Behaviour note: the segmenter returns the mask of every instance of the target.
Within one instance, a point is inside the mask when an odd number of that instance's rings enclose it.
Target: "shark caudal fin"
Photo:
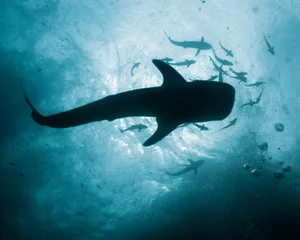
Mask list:
[[[31,109],[32,111],[31,115],[34,121],[41,125],[44,125],[45,123],[45,121],[46,117],[39,113],[36,109],[32,104],[28,98],[25,92],[23,85],[22,86],[22,90],[25,100]]]

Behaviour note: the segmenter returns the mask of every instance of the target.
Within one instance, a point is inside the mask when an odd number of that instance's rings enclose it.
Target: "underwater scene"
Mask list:
[[[251,240],[300,240],[300,74],[300,0],[152,0],[0,0],[0,240]]]

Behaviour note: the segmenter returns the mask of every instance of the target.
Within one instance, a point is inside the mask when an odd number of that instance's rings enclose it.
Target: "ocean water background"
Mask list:
[[[300,1],[258,0],[245,1],[231,0],[186,0],[158,0],[154,1],[118,0],[71,0],[0,0],[0,219],[0,240],[103,239],[206,239],[210,240],[225,239],[231,240],[240,239],[298,239],[300,235],[300,129],[299,125],[300,79],[298,72],[300,67]],[[29,109],[22,94],[20,81],[34,105],[45,115],[73,108],[112,94],[133,89],[156,86],[162,84],[162,76],[152,63],[151,59],[169,57],[177,61],[188,59],[197,61],[189,67],[175,67],[186,79],[193,78],[206,79],[216,74],[208,56],[213,57],[212,51],[203,51],[195,57],[196,50],[180,48],[171,44],[163,31],[177,41],[200,40],[202,36],[215,48],[218,55],[233,62],[235,70],[248,72],[248,83],[265,80],[265,86],[247,87],[235,79],[225,76],[224,80],[236,88],[236,102],[231,115],[223,121],[205,123],[210,131],[202,131],[192,126],[180,128],[155,145],[146,148],[141,145],[157,129],[155,119],[145,117],[120,119],[112,122],[105,121],[66,129],[53,129],[37,125],[31,118]],[[178,164],[186,164],[188,159],[205,159],[196,176],[193,172],[177,177],[167,175],[166,171],[178,171]],[[138,123],[147,124],[148,130],[120,133],[119,128],[125,128]],[[264,87],[262,99],[256,106],[238,109],[243,104],[257,97]],[[274,173],[281,170],[282,164],[290,165],[293,169],[284,175],[283,179],[275,178]],[[228,58],[219,46],[219,41],[234,52],[234,58]],[[274,56],[267,51],[263,33],[275,48]],[[237,125],[222,131],[218,131],[236,117]],[[273,127],[277,122],[285,125],[284,131],[279,132]],[[257,146],[264,141],[268,143],[268,149],[262,152]],[[131,74],[131,68],[136,61],[141,65]],[[261,172],[260,176],[254,176],[251,172],[255,167]],[[244,163],[251,166],[249,172],[243,168]]]

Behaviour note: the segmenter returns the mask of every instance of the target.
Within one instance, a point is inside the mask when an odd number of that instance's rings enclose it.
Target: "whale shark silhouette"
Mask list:
[[[149,146],[154,144],[161,140],[182,124],[189,122],[203,122],[221,120],[225,118],[231,113],[235,99],[235,89],[230,84],[218,82],[204,81],[188,82],[172,67],[168,64],[160,60],[152,59],[153,63],[163,75],[163,84],[158,87],[154,87],[138,89],[107,96],[101,99],[73,109],[47,116],[40,114],[29,100],[23,88],[23,92],[25,99],[32,111],[31,115],[34,121],[41,125],[56,128],[65,128],[72,127],[93,122],[106,120],[111,121],[121,118],[142,116],[155,117],[158,125],[156,132],[150,138],[144,142],[143,146]]]

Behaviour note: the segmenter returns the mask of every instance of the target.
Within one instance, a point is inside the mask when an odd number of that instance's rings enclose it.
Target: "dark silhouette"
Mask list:
[[[138,132],[139,132],[144,129],[145,129],[149,128],[145,125],[141,124],[136,124],[138,125],[133,125],[127,128],[122,130],[122,129],[119,128],[120,132],[122,133],[127,131],[131,131],[138,130]]]
[[[186,159],[188,160],[190,164],[178,165],[181,166],[185,166],[185,168],[180,171],[175,173],[171,173],[167,171],[166,173],[169,175],[174,176],[178,176],[188,172],[192,170],[193,170],[196,175],[197,173],[197,171],[200,166],[204,163],[204,160],[202,160],[194,161],[190,159]]]
[[[214,49],[213,48],[213,53],[216,60],[223,65],[228,66],[232,66],[233,64],[233,63],[225,59],[222,59],[217,56]]]
[[[189,60],[185,59],[185,61],[181,62],[169,63],[169,65],[180,66],[187,66],[187,68],[191,65],[196,63],[196,61],[194,60]]]
[[[266,82],[263,82],[259,81],[251,84],[244,84],[244,86],[251,87],[252,86],[256,86],[257,87],[261,85],[266,84]]]
[[[261,101],[261,97],[264,90],[265,89],[263,89],[257,99],[253,101],[254,100],[251,100],[247,103],[243,104],[240,108],[245,107],[243,106],[248,106],[248,105],[252,107],[253,106],[256,104],[257,104]]]
[[[265,35],[266,34],[262,34],[264,35],[264,39],[268,48],[268,50],[267,51],[271,53],[273,55],[275,55],[274,49],[274,45],[273,48],[268,41]]]
[[[201,41],[176,41],[171,39],[171,36],[170,38],[164,30],[164,32],[165,34],[171,43],[177,46],[179,46],[185,48],[192,48],[197,49],[197,51],[195,55],[196,57],[200,52],[202,50],[208,50],[212,49],[212,45],[206,42],[205,42],[203,37],[202,36]]]
[[[135,75],[133,73],[133,71],[134,69],[139,67],[140,63],[141,62],[136,62],[138,63],[134,63],[131,69],[131,76]]]
[[[233,55],[232,50],[229,50],[223,46],[220,42],[219,40],[219,44],[222,49],[226,52],[226,56],[230,56],[233,57]]]
[[[216,79],[217,77],[218,79],[218,75],[214,75],[212,76],[208,79],[206,80],[196,79],[188,78],[192,81],[212,81]]]
[[[196,123],[192,123],[193,125],[199,129],[201,130],[199,131],[209,130],[209,128],[208,128],[203,124],[204,125],[200,125]]]
[[[162,61],[168,63],[174,60],[171,58],[166,57],[166,58],[161,59],[157,59]]]
[[[48,116],[41,115],[30,102],[24,90],[24,96],[32,111],[32,117],[37,124],[55,128],[65,128],[72,127],[93,122],[106,120],[111,121],[121,118],[143,116],[156,117],[158,127],[156,131],[143,145],[148,146],[152,145],[163,139],[180,125],[189,122],[204,122],[222,120],[228,116],[231,112],[235,101],[235,89],[231,85],[226,83],[202,81],[188,82],[172,67],[165,62],[153,59],[153,64],[159,69],[163,76],[163,84],[159,87],[153,87],[133,90],[107,96],[107,97],[73,109]]]
[[[220,131],[235,125],[235,124],[237,120],[237,118],[233,119],[232,122],[231,120],[229,124],[219,130]]]

